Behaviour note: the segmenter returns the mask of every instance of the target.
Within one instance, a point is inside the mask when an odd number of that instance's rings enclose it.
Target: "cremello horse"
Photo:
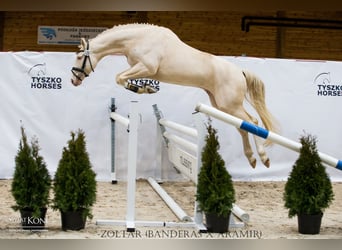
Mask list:
[[[132,79],[147,78],[163,82],[202,88],[209,96],[212,105],[218,109],[247,121],[257,124],[257,119],[248,114],[243,105],[244,99],[249,96],[248,100],[256,110],[267,130],[274,131],[274,124],[273,119],[265,104],[264,83],[251,72],[242,70],[235,65],[220,57],[200,51],[184,43],[168,28],[147,24],[127,24],[116,26],[107,30],[90,40],[81,39],[80,50],[77,54],[75,65],[72,69],[72,83],[76,86],[80,85],[83,79],[89,75],[95,68],[98,62],[105,56],[115,54],[121,54],[126,56],[130,68],[120,73],[116,77],[117,83],[137,93],[153,93],[157,91],[151,85],[140,86],[132,84]],[[244,152],[250,164],[254,168],[257,164],[249,140],[247,132],[240,130],[244,148]],[[264,165],[269,167],[270,163],[261,138],[254,137],[257,151]]]

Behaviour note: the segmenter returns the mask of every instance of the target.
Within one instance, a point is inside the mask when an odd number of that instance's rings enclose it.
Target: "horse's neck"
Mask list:
[[[91,50],[98,59],[99,60],[108,55],[115,54],[124,54],[128,43],[127,40],[129,39],[123,32],[117,31],[108,31],[106,33],[96,37],[90,41],[90,48]]]

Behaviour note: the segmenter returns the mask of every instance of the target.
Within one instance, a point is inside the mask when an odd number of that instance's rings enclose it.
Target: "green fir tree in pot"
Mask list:
[[[209,121],[207,128],[208,133],[206,137],[206,143],[201,156],[202,164],[198,178],[196,200],[198,201],[199,207],[205,214],[207,228],[209,232],[222,233],[229,231],[229,220],[232,208],[235,201],[235,192],[232,180],[230,175],[225,167],[225,163],[218,151],[220,147],[216,130],[212,126]]]
[[[54,192],[53,208],[61,212],[62,230],[79,230],[84,229],[87,217],[92,218],[91,209],[96,200],[96,175],[92,168],[90,160],[86,148],[85,134],[81,129],[76,133],[71,131],[71,138],[68,142],[68,146],[63,148],[62,156],[58,164],[58,167],[55,176],[53,188]]]
[[[46,213],[49,203],[49,193],[51,186],[51,178],[48,171],[47,166],[43,158],[39,153],[40,148],[37,137],[33,137],[31,141],[31,145],[29,144],[25,133],[25,129],[21,127],[21,138],[18,151],[15,160],[15,169],[11,186],[11,192],[17,204],[11,207],[16,211],[20,210],[22,229],[35,230],[45,229],[45,221]]]
[[[297,215],[298,221],[298,232],[304,234],[320,234],[321,221],[324,210],[329,207],[334,197],[331,181],[319,156],[316,144],[316,137],[309,135],[300,136],[300,141],[302,145],[299,156],[295,163],[285,186],[284,195],[285,207],[289,210],[288,214],[290,218]]]

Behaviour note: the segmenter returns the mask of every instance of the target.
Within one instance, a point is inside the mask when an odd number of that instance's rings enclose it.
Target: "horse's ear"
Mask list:
[[[80,44],[79,47],[82,51],[83,50],[86,48],[86,42],[85,38],[81,38]]]

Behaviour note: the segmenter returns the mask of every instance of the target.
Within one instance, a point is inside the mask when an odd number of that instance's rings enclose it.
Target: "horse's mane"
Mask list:
[[[162,27],[157,25],[146,23],[130,23],[128,24],[124,24],[114,25],[113,27],[106,30],[99,34],[97,35],[99,36],[104,35],[114,30],[123,30],[132,28],[147,27]]]
[[[158,27],[157,25],[146,23],[128,23],[130,24],[125,24],[115,25],[111,28],[114,29],[122,29],[131,28],[140,27],[153,26]]]

